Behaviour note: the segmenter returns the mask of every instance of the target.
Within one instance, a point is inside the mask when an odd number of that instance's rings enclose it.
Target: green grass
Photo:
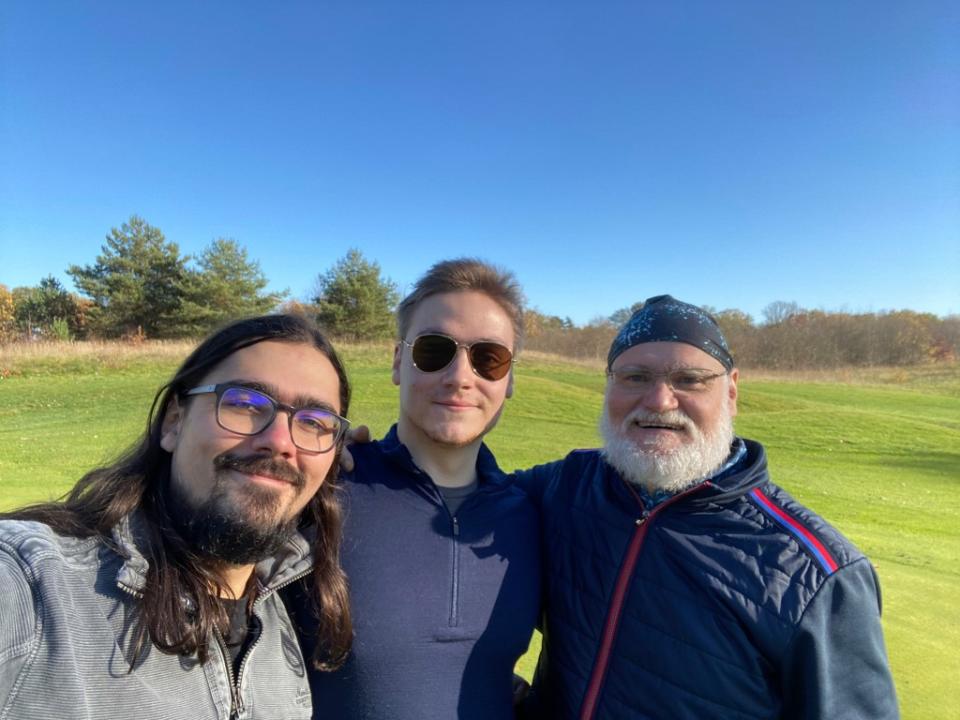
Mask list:
[[[837,526],[872,558],[881,578],[887,643],[904,717],[921,720],[956,718],[955,692],[960,671],[960,566],[960,501],[960,367],[952,366],[910,371],[848,373],[828,383],[820,376],[743,378],[737,432],[765,443],[774,479]],[[109,352],[80,358],[68,353],[0,361],[0,510],[61,495],[84,471],[111,458],[141,433],[153,394],[179,361],[176,352],[153,358],[148,352],[124,357]],[[531,356],[517,365],[516,390],[497,429],[488,439],[504,470],[556,459],[575,447],[589,447],[598,444],[596,423],[602,400],[603,377],[600,368]],[[390,350],[346,347],[343,354],[355,389],[351,420],[369,425],[375,435],[383,434],[397,415],[397,394],[389,379]],[[529,677],[540,641],[537,637],[519,669]]]
[[[774,478],[803,502],[817,509],[857,544],[872,560],[882,581],[885,632],[904,718],[956,718],[956,701],[949,689],[956,690],[960,669],[960,604],[956,603],[960,592],[960,501],[960,396],[955,392],[938,394],[926,383],[896,387],[829,384],[760,382],[744,386],[738,431],[766,443]]]

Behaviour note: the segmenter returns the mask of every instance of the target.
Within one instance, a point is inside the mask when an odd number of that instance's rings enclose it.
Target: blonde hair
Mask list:
[[[397,306],[397,321],[399,337],[405,339],[417,306],[427,298],[436,294],[467,291],[481,292],[494,300],[504,311],[510,319],[515,337],[513,352],[518,354],[522,345],[524,330],[523,310],[524,298],[519,283],[511,272],[475,258],[459,258],[437,262],[418,280],[413,289]]]

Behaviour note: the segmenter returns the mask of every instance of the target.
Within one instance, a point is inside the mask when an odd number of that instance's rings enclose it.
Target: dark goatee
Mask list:
[[[250,484],[239,492],[230,488],[228,472],[234,470],[248,474],[263,475],[290,483],[299,495],[305,485],[305,477],[287,463],[263,457],[240,457],[226,453],[215,458],[213,462],[217,475],[217,481],[209,497],[198,505],[194,504],[183,491],[179,482],[171,482],[170,503],[171,517],[176,529],[197,553],[209,559],[236,565],[252,564],[277,554],[297,529],[298,517],[286,518],[277,516],[280,499],[276,491]]]

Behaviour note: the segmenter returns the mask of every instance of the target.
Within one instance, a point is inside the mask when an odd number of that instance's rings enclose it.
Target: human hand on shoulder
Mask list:
[[[351,472],[355,469],[355,464],[353,456],[349,449],[352,444],[363,444],[371,442],[371,434],[368,426],[364,425],[357,425],[359,426],[349,428],[346,433],[339,461],[341,471],[346,472]]]

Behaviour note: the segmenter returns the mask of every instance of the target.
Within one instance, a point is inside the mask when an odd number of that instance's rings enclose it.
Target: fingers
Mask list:
[[[371,438],[369,427],[365,425],[358,425],[347,432],[346,443],[349,444],[355,443],[362,444],[370,442]]]
[[[369,443],[371,439],[370,431],[367,425],[357,425],[359,426],[349,428],[344,438],[344,444],[340,454],[340,458],[339,465],[342,472],[352,472],[355,467],[355,463],[354,458],[349,448],[353,444],[362,444]]]
[[[339,465],[341,472],[345,472],[348,473],[353,471],[355,466],[354,459],[346,443],[341,450],[339,460]]]

